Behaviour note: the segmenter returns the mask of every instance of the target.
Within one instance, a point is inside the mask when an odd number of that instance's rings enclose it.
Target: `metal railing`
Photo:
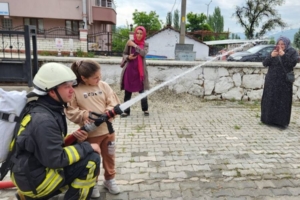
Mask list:
[[[66,38],[79,39],[79,30],[77,31],[63,27],[52,27],[54,28],[46,29],[37,29],[37,37],[42,38],[40,37],[47,38]],[[7,29],[9,28],[0,27],[0,30],[17,31],[24,31],[24,25],[20,25],[12,28]],[[17,36],[12,34],[11,34],[11,36]]]
[[[116,10],[116,7],[113,0],[95,0],[95,2],[94,6],[104,7],[111,8],[115,10]]]
[[[45,38],[68,38],[79,39],[79,29],[78,31],[74,31],[74,30],[63,27],[54,27],[52,28],[43,30],[43,34],[39,33],[38,36],[41,37],[41,36]]]

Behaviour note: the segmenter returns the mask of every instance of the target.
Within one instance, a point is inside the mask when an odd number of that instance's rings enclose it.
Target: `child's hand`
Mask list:
[[[88,111],[84,113],[83,117],[83,121],[84,125],[94,122],[94,121],[89,118],[89,113],[91,112]]]
[[[90,144],[94,151],[98,153],[99,155],[101,151],[100,152],[100,148],[99,145],[95,143],[92,143]]]

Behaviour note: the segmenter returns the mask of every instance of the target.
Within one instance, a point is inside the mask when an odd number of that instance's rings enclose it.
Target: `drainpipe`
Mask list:
[[[87,19],[86,15],[87,17],[86,10],[87,5],[86,0],[82,0],[82,6],[83,4],[82,9],[82,14],[84,25],[84,29],[87,29]]]

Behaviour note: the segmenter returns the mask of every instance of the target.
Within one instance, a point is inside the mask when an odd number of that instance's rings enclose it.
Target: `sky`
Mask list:
[[[181,12],[181,0],[119,0],[115,0],[117,8],[117,26],[127,26],[125,25],[133,23],[132,14],[136,8],[139,12],[144,11],[148,13],[151,11],[156,11],[162,21],[165,22],[167,13],[173,10],[177,9]],[[202,13],[212,15],[215,7],[219,6],[221,10],[221,14],[224,18],[224,31],[228,31],[232,33],[244,33],[243,28],[238,24],[236,19],[232,17],[236,6],[242,6],[246,0],[187,0],[187,4],[186,13],[192,12],[197,14]],[[284,21],[289,25],[289,28],[300,28],[300,16],[299,12],[300,4],[300,0],[286,0],[282,6],[276,8]],[[282,29],[277,29],[272,33],[280,32]]]

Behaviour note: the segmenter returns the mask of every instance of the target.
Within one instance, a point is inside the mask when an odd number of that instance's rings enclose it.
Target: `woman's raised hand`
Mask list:
[[[137,47],[136,46],[136,45],[132,40],[128,40],[127,42],[127,46]]]

